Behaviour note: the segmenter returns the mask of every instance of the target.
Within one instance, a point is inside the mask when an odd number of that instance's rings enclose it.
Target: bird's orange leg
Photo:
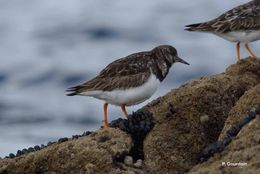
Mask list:
[[[257,57],[250,48],[248,44],[249,43],[245,43],[245,47],[249,52],[252,57],[253,57],[256,61]]]
[[[107,113],[108,103],[105,103],[104,106],[104,128],[107,128],[108,126]]]
[[[125,108],[125,105],[122,105],[121,108],[122,111],[127,118],[128,114]]]
[[[237,56],[237,61],[240,61],[241,57],[240,56],[240,42],[237,42],[236,46]]]

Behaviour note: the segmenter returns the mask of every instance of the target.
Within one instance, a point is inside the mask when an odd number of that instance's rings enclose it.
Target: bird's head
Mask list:
[[[173,47],[169,45],[163,45],[155,47],[152,51],[155,53],[158,58],[164,58],[168,63],[173,64],[177,62],[178,62],[189,65],[189,63],[180,58],[177,53],[177,50]]]

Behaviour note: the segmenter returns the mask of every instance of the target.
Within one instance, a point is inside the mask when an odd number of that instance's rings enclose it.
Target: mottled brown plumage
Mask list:
[[[151,97],[156,90],[167,75],[171,66],[176,62],[180,62],[185,64],[189,64],[177,56],[177,50],[173,47],[168,45],[162,45],[157,47],[150,51],[135,53],[123,58],[117,60],[111,63],[104,69],[94,78],[82,84],[68,89],[67,92],[69,92],[68,96],[78,95],[89,96],[99,99],[104,100],[105,102],[103,107],[104,111],[104,127],[108,127],[108,122],[107,115],[108,104],[112,104],[114,105],[121,106],[121,109],[125,116],[129,115],[124,107],[141,103]]]
[[[205,31],[212,32],[212,31],[220,33],[224,33],[232,31],[247,30],[260,30],[260,0],[254,0],[244,4],[236,7],[228,11],[215,19],[211,20],[207,22],[188,25],[185,27],[189,27],[185,30],[194,31]]]
[[[228,11],[215,19],[211,20],[207,22],[187,25],[185,30],[191,31],[195,31],[206,32],[212,33],[229,41],[238,43],[236,45],[237,58],[238,62],[241,59],[240,54],[240,43],[242,42],[250,54],[255,60],[258,57],[254,53],[249,47],[248,43],[259,40],[260,38],[260,0],[254,0],[247,3],[234,8]]]
[[[117,60],[111,63],[104,69],[100,72],[98,76],[82,84],[68,89],[67,92],[72,92],[68,94],[70,96],[79,94],[86,91],[93,91],[98,90],[107,91],[111,91],[115,89],[126,89],[140,86],[147,81],[150,76],[151,72],[161,81],[165,78],[169,70],[173,63],[178,62],[189,64],[177,56],[177,52],[175,48],[171,46],[167,45],[163,45],[157,47],[150,51],[141,52],[135,53],[123,58]]]

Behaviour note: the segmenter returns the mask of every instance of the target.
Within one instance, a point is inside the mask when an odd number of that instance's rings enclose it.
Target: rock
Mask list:
[[[198,157],[204,148],[218,140],[220,134],[227,118],[229,121],[229,113],[243,95],[249,90],[253,88],[260,83],[260,58],[256,62],[251,57],[231,66],[223,73],[210,77],[205,77],[191,81],[177,89],[174,90],[144,107],[153,114],[155,126],[147,136],[144,142],[145,167],[144,170],[148,173],[184,173],[190,170],[197,162]],[[246,114],[249,108],[256,107],[260,107],[256,105],[256,101],[252,101],[255,95],[251,96],[246,109],[244,106],[237,106],[242,107],[239,112],[241,116]],[[173,117],[169,117],[169,102],[176,108]],[[209,121],[202,124],[200,116],[209,115]]]
[[[260,134],[256,135],[253,137],[256,143],[260,144]]]
[[[86,132],[81,135],[75,135],[71,138],[65,138],[58,141],[28,149],[19,150],[15,156],[11,154],[12,158],[0,159],[0,174],[33,173],[45,173],[49,174],[60,173],[84,173],[88,174],[97,173],[120,174],[148,174],[203,173],[260,173],[260,160],[259,156],[260,146],[260,116],[260,59],[255,60],[247,58],[231,66],[223,73],[210,77],[205,77],[191,81],[177,89],[173,90],[164,96],[157,99],[138,111],[130,115],[128,119],[119,119],[114,121],[109,125],[114,128],[101,129],[94,132]],[[210,151],[214,148],[218,150],[213,153],[208,153],[207,158],[198,164],[200,158],[206,150]],[[228,167],[228,165],[240,165],[240,167]]]
[[[129,156],[125,156],[124,161],[124,163],[128,166],[132,166],[133,164],[133,157]]]
[[[41,149],[40,146],[36,145],[35,147],[34,145],[34,150],[37,151]]]
[[[0,173],[10,173],[14,174],[27,173],[50,173],[52,172],[61,173],[118,173],[117,169],[112,167],[116,163],[115,158],[118,158],[122,155],[129,153],[132,145],[131,138],[125,133],[117,129],[108,128],[99,130],[92,136],[88,136],[65,142],[53,144],[41,150],[17,157],[13,159],[7,159],[0,162]],[[97,142],[103,135],[111,138],[104,142]]]
[[[62,138],[61,138],[57,141],[60,143],[67,141],[68,141],[68,138],[66,137]]]
[[[237,135],[241,130],[244,127],[249,123],[256,118],[257,114],[256,110],[255,112],[251,111],[236,124],[229,129],[227,131],[222,139],[212,144],[203,150],[203,151],[199,157],[198,162],[201,163],[206,161],[211,157],[217,153],[219,153],[223,151]]]
[[[260,133],[260,117],[258,117],[243,128],[235,139],[226,147],[224,151],[217,155],[216,155],[206,162],[195,166],[188,172],[189,174],[212,173],[233,173],[240,174],[246,173],[251,174],[255,174],[260,172],[260,165],[259,167],[260,161],[259,155],[260,149],[260,144],[254,141],[254,136]],[[229,166],[233,163],[242,163],[237,167],[233,167]]]
[[[245,94],[238,100],[236,104],[231,110],[227,119],[226,119],[224,127],[220,134],[219,139],[223,138],[223,137],[227,130],[228,129],[232,126],[236,124],[242,119],[244,115],[253,109],[260,108],[260,84],[258,85],[257,85],[253,88],[245,92]]]
[[[10,158],[14,158],[16,156],[12,153],[10,153],[9,156]]]
[[[209,116],[208,115],[204,115],[200,117],[200,121],[202,124],[206,124],[209,120]]]
[[[138,159],[134,164],[135,167],[138,168],[142,168],[143,164],[143,160],[142,159]]]
[[[216,155],[206,162],[193,167],[189,173],[193,174],[206,173],[234,173],[238,174],[246,173],[251,174],[260,173],[260,158],[259,154],[260,150],[260,146],[259,142],[260,136],[260,114],[255,119],[244,127],[242,129],[235,138],[220,154]],[[260,108],[260,84],[259,84],[246,92],[236,103],[236,104],[231,110],[226,121],[223,129],[220,136],[219,135],[219,140],[223,139],[229,128],[238,124],[239,120],[243,119],[245,113],[249,112],[253,108]],[[228,167],[233,163],[237,163],[241,162],[240,167]]]

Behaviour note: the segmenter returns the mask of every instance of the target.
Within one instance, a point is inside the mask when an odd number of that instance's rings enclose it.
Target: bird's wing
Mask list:
[[[248,17],[246,18],[242,17],[238,17],[230,21],[231,22],[226,22],[219,26],[218,25],[216,31],[221,32],[237,31],[246,30],[260,30],[260,16],[256,16],[258,17]]]
[[[217,18],[207,22],[188,25],[186,26],[186,30],[193,31],[203,31],[223,33],[231,31],[248,30],[259,30],[260,28],[260,6],[259,4],[252,1],[246,4],[242,5],[241,5],[223,14]]]
[[[99,73],[99,75],[92,79],[82,84],[68,89],[67,92],[71,92],[67,95],[76,95],[88,91],[94,91],[98,90],[111,91],[114,89],[125,89],[139,86],[146,82],[150,75],[150,69],[149,60],[150,56],[151,56],[149,52],[142,52],[140,53],[136,53],[128,56],[124,58],[119,59],[111,63]]]

